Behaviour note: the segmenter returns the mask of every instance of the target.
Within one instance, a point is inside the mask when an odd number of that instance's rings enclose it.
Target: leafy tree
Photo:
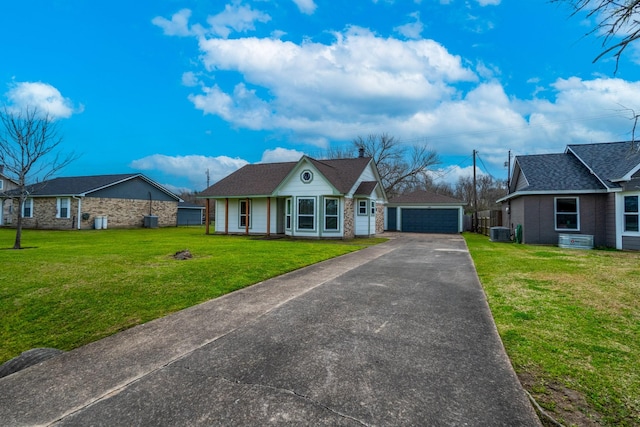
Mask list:
[[[550,0],[555,3],[568,3],[573,9],[572,16],[585,11],[589,18],[595,18],[597,22],[596,26],[586,34],[596,34],[603,38],[603,51],[592,61],[595,62],[607,55],[612,53],[616,60],[615,72],[617,72],[621,55],[630,44],[640,38],[640,0]]]
[[[0,164],[4,166],[4,174],[17,183],[18,205],[15,242],[13,248],[22,249],[21,241],[23,220],[22,216],[24,204],[33,188],[30,184],[38,178],[46,180],[77,158],[72,154],[64,156],[57,151],[63,139],[58,133],[57,125],[48,113],[42,113],[36,108],[27,108],[23,111],[18,111],[4,107],[0,113],[0,122],[2,126],[0,130]]]
[[[353,142],[354,149],[361,150],[365,156],[372,158],[378,169],[387,196],[392,197],[405,192],[420,185],[428,179],[427,173],[430,168],[440,163],[436,152],[429,149],[426,144],[409,146],[385,133],[378,135],[370,135],[365,138],[358,136]]]

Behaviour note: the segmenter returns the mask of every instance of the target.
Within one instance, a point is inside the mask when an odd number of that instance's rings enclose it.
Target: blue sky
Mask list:
[[[203,190],[208,168],[212,184],[246,163],[296,160],[303,154],[318,156],[329,147],[345,147],[357,136],[386,133],[408,144],[428,144],[443,160],[433,176],[451,182],[472,171],[471,151],[479,150],[481,171],[503,180],[508,175],[504,165],[509,149],[514,155],[559,152],[568,144],[626,140],[631,137],[633,111],[640,112],[640,52],[632,45],[614,76],[615,62],[608,58],[592,64],[601,49],[601,38],[585,35],[596,23],[582,15],[569,18],[570,10],[544,0],[316,0],[251,1],[153,0],[121,1],[25,0],[6,2],[0,15],[0,102],[11,107],[36,106],[56,118],[64,138],[62,149],[82,156],[61,172],[61,176],[140,172],[173,189]]]

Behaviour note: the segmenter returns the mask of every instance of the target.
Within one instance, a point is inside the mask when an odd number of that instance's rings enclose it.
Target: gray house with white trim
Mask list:
[[[558,244],[560,234],[593,236],[594,245],[633,250],[640,250],[639,204],[640,194],[640,146],[639,142],[623,142],[568,145],[564,153],[519,156],[515,158],[512,176],[509,185],[509,194],[500,200],[503,206],[503,218],[507,218],[507,224],[513,232],[519,224],[522,228],[522,242],[532,244]]]

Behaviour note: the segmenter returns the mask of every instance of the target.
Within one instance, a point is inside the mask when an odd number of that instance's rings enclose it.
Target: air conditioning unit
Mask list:
[[[507,227],[490,227],[490,240],[494,242],[511,242],[511,230]]]

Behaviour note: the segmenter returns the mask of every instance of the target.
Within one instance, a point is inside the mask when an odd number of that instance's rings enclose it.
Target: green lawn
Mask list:
[[[23,241],[24,250],[11,250],[16,230],[0,229],[0,363],[34,347],[51,347],[68,350],[142,323],[292,270],[379,243],[385,239],[358,239],[346,241],[292,240],[288,239],[266,240],[253,237],[206,235],[203,226],[153,229],[61,231],[24,230]],[[173,258],[174,253],[188,248],[193,255],[192,259],[179,261]]]
[[[484,235],[464,234],[490,305],[492,313],[507,352],[523,385],[550,414],[569,425],[587,425],[591,422],[607,425],[640,425],[640,253],[598,250],[588,251],[491,242]]]

